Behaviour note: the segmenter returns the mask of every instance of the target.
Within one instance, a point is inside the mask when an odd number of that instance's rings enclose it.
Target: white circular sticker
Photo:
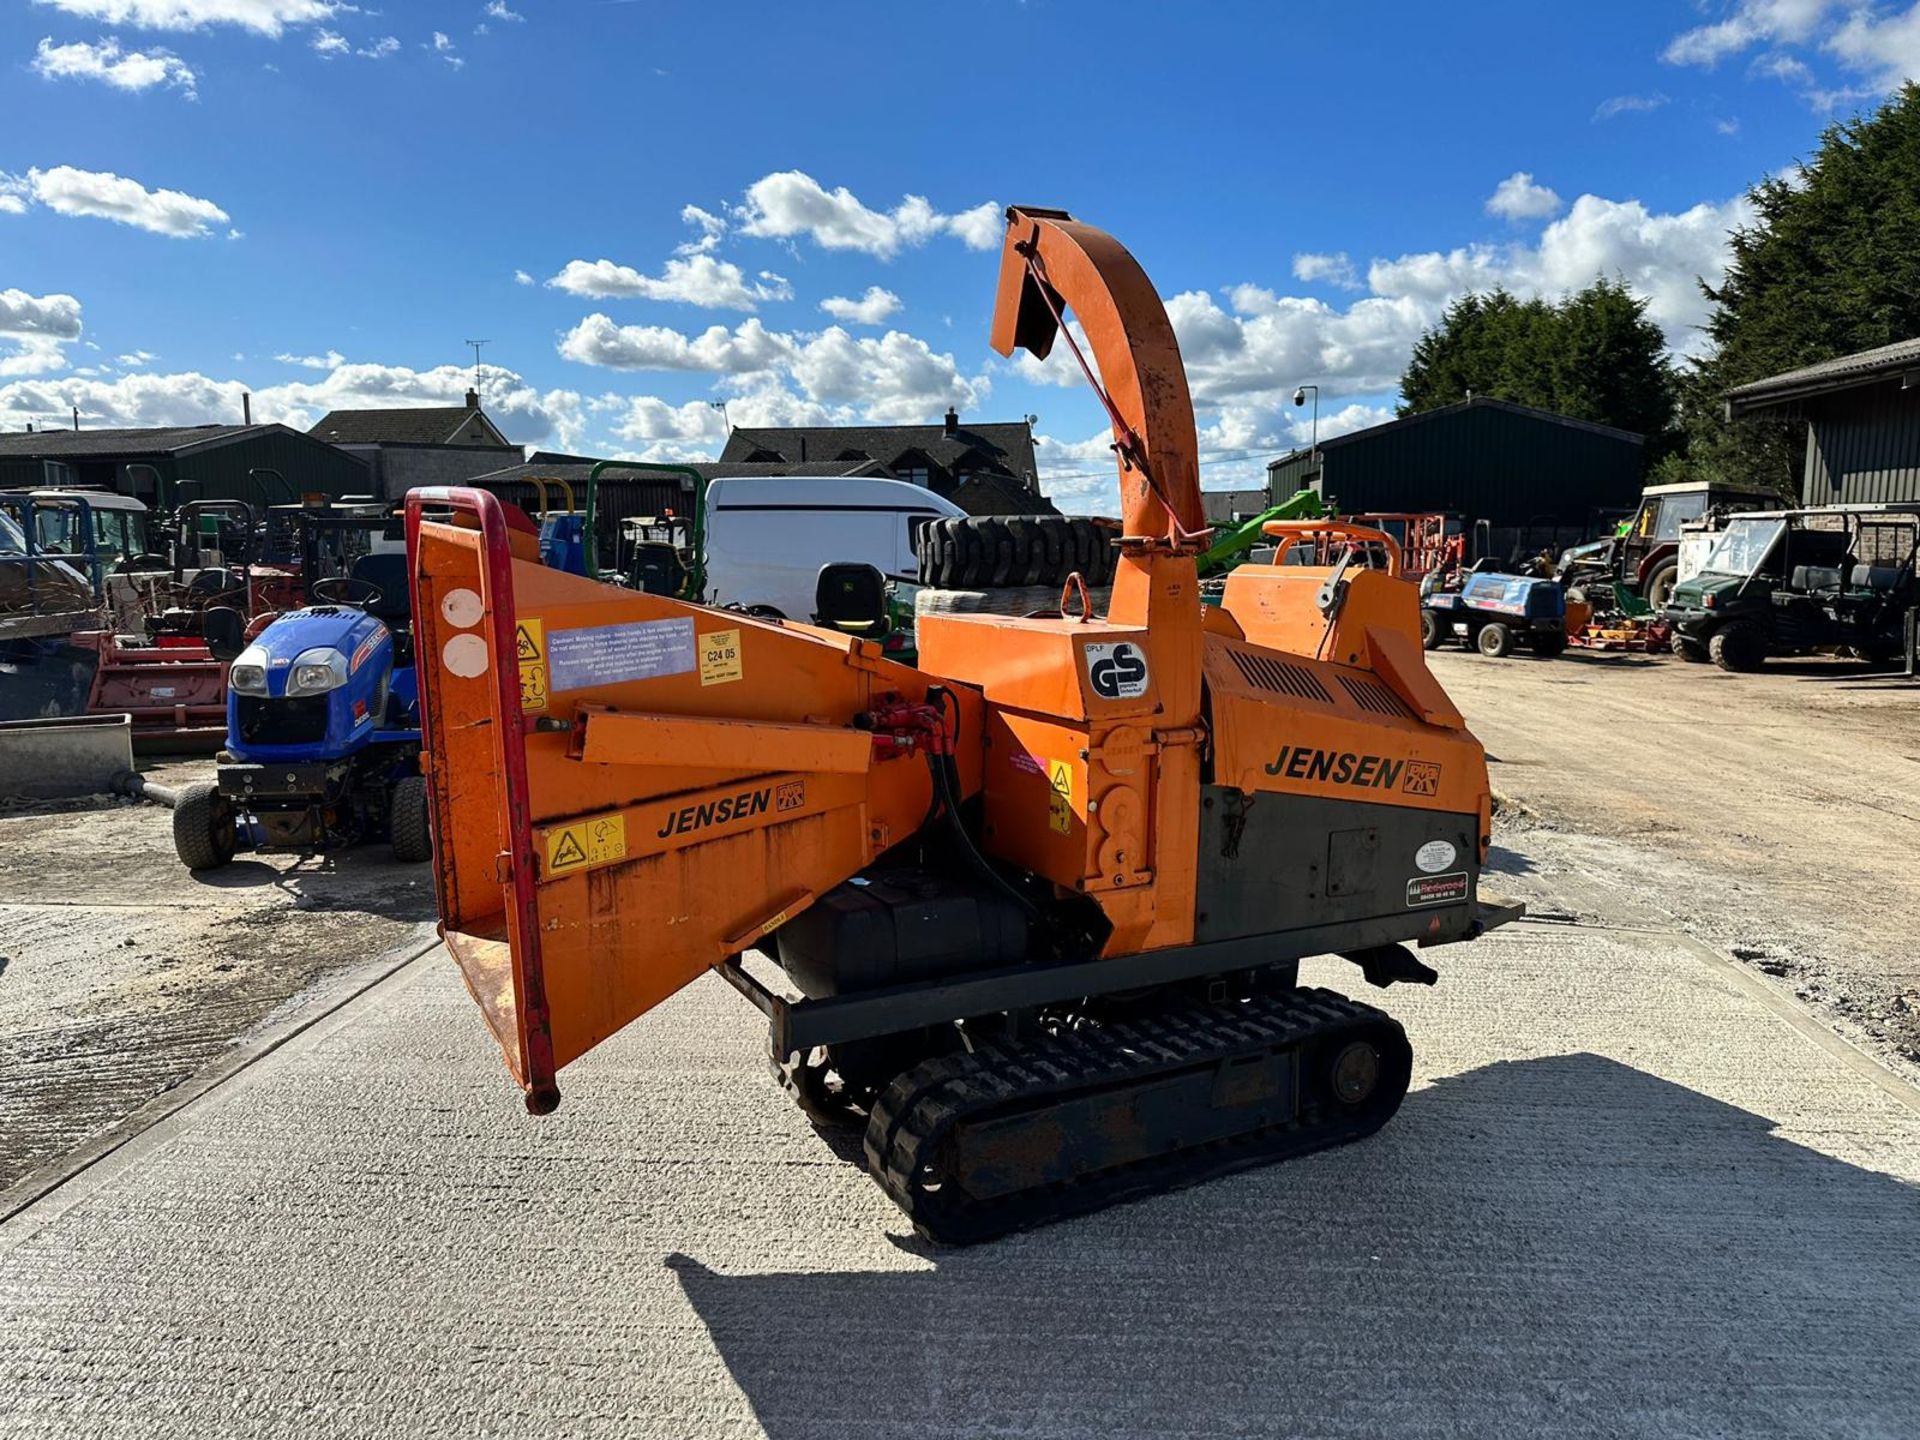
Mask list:
[[[1441,840],[1435,840],[1422,845],[1416,852],[1415,863],[1422,872],[1430,874],[1440,873],[1454,863],[1457,851],[1451,843]]]
[[[444,667],[454,675],[463,678],[473,678],[486,673],[489,662],[487,644],[478,634],[465,633],[452,636],[441,649]]]
[[[448,623],[456,628],[468,628],[477,623],[484,613],[483,603],[478,593],[470,588],[457,588],[450,591],[443,597],[441,608],[443,616]]]

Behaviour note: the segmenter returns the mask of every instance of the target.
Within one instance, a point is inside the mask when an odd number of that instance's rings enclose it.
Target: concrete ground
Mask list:
[[[1706,947],[1657,933],[1531,921],[1437,957],[1443,984],[1385,995],[1414,1038],[1419,1073],[1401,1115],[1374,1140],[966,1252],[928,1252],[864,1174],[811,1129],[764,1074],[758,1018],[718,979],[705,979],[566,1072],[560,1113],[528,1117],[448,959],[434,950],[0,1226],[0,1434],[111,1436],[923,1436],[1911,1436],[1920,1400],[1920,1095]],[[1348,967],[1325,961],[1312,978],[1354,988]]]
[[[383,846],[308,861],[290,856],[242,856],[224,870],[194,874],[178,861],[171,840],[171,812],[158,805],[102,799],[10,808],[0,815],[0,1191],[225,1057],[240,1037],[301,1007],[314,984],[430,934],[434,900],[428,866],[394,864]],[[173,786],[212,775],[211,759],[155,766],[149,778]]]
[[[1920,682],[1831,658],[1770,663],[1762,673],[1738,676],[1664,657],[1572,653],[1554,660],[1493,660],[1449,649],[1433,654],[1434,670],[1489,751],[1492,784],[1507,803],[1498,829],[1505,845],[1524,833],[1531,875],[1509,874],[1508,885],[1533,896],[1536,878],[1576,913],[1679,930],[1725,950],[1920,1084],[1920,949],[1914,942],[1920,888]]]

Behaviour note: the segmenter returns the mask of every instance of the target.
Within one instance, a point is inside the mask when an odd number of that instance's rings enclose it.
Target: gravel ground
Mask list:
[[[1793,1020],[1754,978],[1679,941],[1615,930],[1526,923],[1436,958],[1440,987],[1387,994],[1416,1045],[1417,1087],[1394,1124],[1371,1141],[964,1252],[927,1251],[875,1187],[804,1122],[763,1072],[757,1016],[717,979],[703,980],[568,1071],[559,1114],[528,1118],[447,959],[434,951],[0,1230],[0,1432],[49,1436],[239,1436],[1164,1437],[1910,1436],[1919,1399],[1920,1119],[1913,1093],[1818,1026]],[[1352,986],[1338,962],[1315,965],[1313,978]]]
[[[14,807],[0,814],[0,1191],[190,1077],[330,972],[359,965],[429,931],[434,902],[427,866],[393,864],[381,846],[322,860],[244,856],[224,870],[198,876],[181,866],[171,844],[171,812],[156,805],[102,799],[65,806]],[[210,760],[157,767],[150,778],[172,786],[212,773]]]
[[[1920,879],[1920,683],[1833,659],[1774,664],[1758,675],[1734,675],[1668,658],[1572,654],[1545,662],[1518,657],[1501,663],[1445,649],[1433,657],[1435,672],[1490,752],[1493,785],[1505,802],[1498,831],[1506,850],[1504,883],[1525,897],[1622,923],[1678,929],[1720,948],[1825,1016],[1835,1028],[1920,1083],[1920,949],[1914,942]]]

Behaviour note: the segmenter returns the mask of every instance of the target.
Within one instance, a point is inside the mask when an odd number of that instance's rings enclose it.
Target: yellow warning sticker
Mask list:
[[[575,823],[547,833],[547,870],[549,874],[558,874],[620,859],[626,855],[624,815],[612,815]]]
[[[516,639],[516,651],[519,668],[522,711],[545,710],[548,706],[548,672],[543,619],[527,618],[519,621]]]
[[[1064,834],[1071,833],[1074,816],[1073,805],[1073,768],[1071,762],[1062,760],[1048,760],[1049,798],[1049,825],[1052,830]]]
[[[703,686],[727,683],[741,680],[744,676],[740,632],[738,628],[702,634],[698,637],[698,653],[700,680]]]

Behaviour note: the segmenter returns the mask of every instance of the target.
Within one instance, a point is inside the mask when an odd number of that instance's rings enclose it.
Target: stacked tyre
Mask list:
[[[1083,516],[955,516],[929,522],[921,533],[918,552],[921,589],[916,598],[917,613],[994,613],[1020,615],[1057,609],[1066,579],[1077,572],[1087,586],[1094,611],[1105,611],[1117,557],[1117,525]]]

